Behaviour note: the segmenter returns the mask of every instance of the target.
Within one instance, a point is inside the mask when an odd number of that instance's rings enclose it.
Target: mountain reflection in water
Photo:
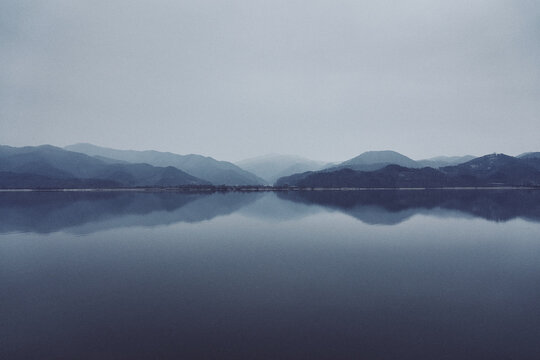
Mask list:
[[[220,193],[126,192],[28,192],[0,193],[0,233],[21,232],[49,233],[59,231],[66,231],[74,233],[91,233],[99,230],[130,226],[155,226],[184,222],[195,223],[234,213],[250,205],[244,212],[254,216],[277,219],[281,221],[296,217],[308,216],[318,210],[337,211],[347,214],[367,224],[399,224],[417,214],[441,216],[456,216],[477,217],[496,222],[519,218],[536,222],[540,221],[540,190],[403,190],[387,191],[298,191],[267,193],[242,193],[238,192]]]
[[[352,191],[188,193],[160,192],[58,192],[0,193],[0,359],[7,359],[345,359],[538,359],[540,319],[540,242],[539,191],[444,191]]]
[[[290,201],[313,205],[320,205],[330,209],[338,210],[369,224],[398,224],[417,214],[429,214],[445,216],[453,213],[465,216],[478,217],[492,221],[506,221],[516,218],[521,218],[532,221],[540,221],[540,191],[529,190],[387,190],[379,191],[311,191],[278,193],[279,197]]]

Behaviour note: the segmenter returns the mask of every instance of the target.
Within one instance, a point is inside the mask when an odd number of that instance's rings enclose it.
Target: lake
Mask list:
[[[540,348],[540,191],[500,190],[436,190],[430,191],[338,191],[225,193],[113,192],[36,192],[0,193],[0,359],[539,359]]]

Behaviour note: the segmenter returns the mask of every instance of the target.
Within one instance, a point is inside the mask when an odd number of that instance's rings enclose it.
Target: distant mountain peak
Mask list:
[[[295,155],[277,154],[267,154],[260,156],[247,159],[237,162],[237,165],[251,172],[264,179],[269,183],[274,183],[278,178],[301,172],[319,170],[328,165],[321,161],[316,161]]]
[[[384,187],[388,188],[413,187],[463,187],[524,186],[540,186],[540,158],[521,159],[500,153],[493,153],[456,165],[441,167],[437,169],[430,167],[414,168],[396,164],[391,164],[381,167],[375,167],[369,164],[349,167],[339,166],[323,171],[291,175],[278,180],[275,184],[305,187],[365,187],[370,188]],[[349,172],[342,170],[348,168]]]
[[[336,165],[334,168],[349,167],[356,170],[371,171],[379,169],[392,164],[413,168],[420,167],[414,160],[393,150],[382,150],[378,151],[367,151],[355,157]]]

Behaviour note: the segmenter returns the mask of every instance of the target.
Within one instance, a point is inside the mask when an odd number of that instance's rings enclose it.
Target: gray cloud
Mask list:
[[[475,1],[201,1],[7,1],[0,3],[0,143],[15,145],[50,143],[60,145],[83,141],[114,147],[139,149],[152,148],[182,153],[200,153],[232,161],[268,152],[292,153],[325,160],[346,159],[366,150],[393,149],[416,158],[442,154],[481,154],[497,151],[512,154],[539,149],[540,111],[540,5],[534,1],[479,0]]]

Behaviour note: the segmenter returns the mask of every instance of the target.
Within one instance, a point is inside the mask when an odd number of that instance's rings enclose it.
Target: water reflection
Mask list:
[[[171,193],[107,192],[32,192],[28,193],[0,193],[0,233],[17,232],[25,232],[48,233],[63,230],[68,230],[73,233],[90,233],[104,229],[132,226],[148,226],[165,225],[180,222],[199,222],[212,219],[218,216],[230,214],[259,198],[263,194],[257,193],[242,194],[238,193]]]
[[[540,221],[540,191],[530,190],[402,190],[398,191],[302,191],[278,193],[279,197],[293,202],[314,205],[318,205],[343,212],[369,224],[384,224],[391,225],[401,223],[416,214],[425,214],[445,216],[460,216],[479,217],[487,220],[499,222],[519,218],[536,222]]]
[[[538,222],[538,192],[385,192],[324,192],[193,194],[159,193],[34,193],[0,194],[0,230],[11,233],[0,235],[0,359],[432,359],[537,359],[540,352],[538,333],[540,326],[540,223],[517,221],[496,222],[519,217]],[[494,221],[470,221],[461,217],[479,217]],[[363,222],[397,224],[393,226],[370,226]],[[418,213],[442,215],[416,217],[403,221]],[[73,237],[73,233],[89,234],[83,239]]]
[[[435,191],[302,191],[268,193],[149,193],[127,192],[54,192],[0,193],[0,233],[21,232],[49,233],[63,230],[72,233],[84,234],[106,229],[130,226],[148,226],[164,225],[182,222],[199,222],[234,213],[241,209],[242,215],[276,221],[299,219],[323,211],[340,211],[368,224],[381,224],[394,225],[403,222],[417,214],[476,217],[496,222],[520,218],[536,222],[540,221],[540,191],[511,191],[472,190],[464,191],[441,190]]]

